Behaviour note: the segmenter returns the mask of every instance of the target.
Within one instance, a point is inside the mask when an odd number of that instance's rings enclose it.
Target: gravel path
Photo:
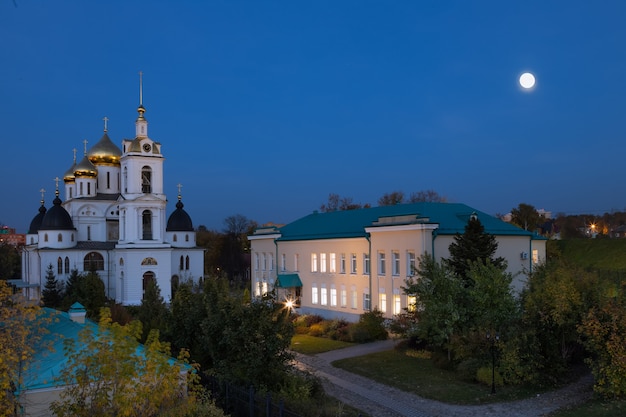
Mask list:
[[[416,395],[390,387],[352,373],[333,367],[330,363],[335,360],[392,349],[396,342],[390,340],[362,345],[311,356],[296,354],[296,359],[300,366],[309,370],[321,378],[326,392],[340,400],[375,417],[481,417],[485,416],[530,417],[540,417],[561,408],[587,400],[592,394],[593,378],[589,375],[566,387],[531,398],[512,402],[483,405],[452,405],[422,398]]]

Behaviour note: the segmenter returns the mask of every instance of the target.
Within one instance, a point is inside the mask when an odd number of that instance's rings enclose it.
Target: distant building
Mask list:
[[[0,244],[8,244],[17,247],[23,246],[26,241],[26,234],[20,234],[16,233],[14,228],[10,228],[7,226],[0,226]]]
[[[438,260],[449,257],[449,247],[457,233],[463,233],[470,216],[476,215],[488,233],[496,237],[498,244],[496,255],[507,259],[509,272],[515,273],[514,289],[521,290],[527,273],[541,260],[545,259],[545,247],[546,239],[463,204],[439,203],[417,203],[324,213],[314,213],[281,227],[270,226],[258,228],[249,238],[251,242],[252,268],[251,290],[254,296],[260,296],[275,289],[280,298],[295,301],[301,313],[318,314],[327,318],[341,318],[355,322],[362,313],[377,308],[388,318],[403,311],[412,301],[402,291],[406,278],[412,276],[420,256],[427,252]]]
[[[133,139],[123,139],[121,149],[112,142],[108,135],[105,117],[104,136],[89,149],[84,141],[84,156],[77,162],[76,158],[63,177],[65,201],[60,200],[59,180],[57,176],[55,196],[51,208],[45,208],[43,189],[40,209],[30,224],[22,257],[22,282],[17,284],[29,299],[39,299],[45,282],[46,269],[51,264],[58,280],[66,280],[74,268],[81,273],[95,270],[104,282],[107,297],[125,305],[137,305],[141,303],[146,282],[150,280],[156,281],[165,300],[170,301],[172,286],[182,280],[197,281],[202,278],[204,270],[204,249],[196,246],[196,237],[191,218],[183,208],[180,186],[175,210],[166,218],[167,199],[164,188],[164,157],[161,144],[148,137],[148,123],[144,116],[146,110],[140,100]]]

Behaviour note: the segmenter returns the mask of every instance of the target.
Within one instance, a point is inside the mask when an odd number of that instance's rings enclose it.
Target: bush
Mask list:
[[[478,372],[482,368],[483,362],[477,359],[473,358],[469,358],[459,363],[457,367],[457,372],[460,377],[465,380],[470,381],[476,381]]]
[[[476,376],[477,381],[486,385],[491,386],[492,382],[492,367],[482,367],[477,370]],[[495,378],[494,378],[496,386],[503,386],[503,378],[496,368],[495,374]]]
[[[317,324],[310,325],[308,334],[311,336],[316,337],[321,337],[324,333],[324,328],[322,324],[318,323]]]
[[[385,320],[381,311],[376,309],[372,311],[361,314],[359,321],[356,326],[363,326],[366,332],[369,333],[370,339],[369,341],[378,340],[386,340],[388,337],[388,333],[384,325]]]

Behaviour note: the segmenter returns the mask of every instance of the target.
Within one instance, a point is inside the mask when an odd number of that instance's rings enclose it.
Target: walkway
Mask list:
[[[392,349],[396,342],[391,339],[332,351],[312,356],[296,354],[296,358],[300,365],[322,378],[325,390],[338,399],[375,417],[493,417],[497,416],[518,417],[539,417],[563,407],[584,401],[591,396],[591,389],[593,382],[591,376],[585,377],[575,383],[561,389],[519,401],[476,406],[452,405],[422,398],[416,395],[399,390],[332,366],[331,361]]]

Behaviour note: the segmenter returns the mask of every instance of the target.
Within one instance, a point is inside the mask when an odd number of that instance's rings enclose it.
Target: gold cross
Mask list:
[[[84,154],[86,157],[87,153],[87,145],[88,141],[85,139],[84,141],[83,139],[84,147]]]
[[[109,118],[105,116],[103,119],[104,121],[104,132],[107,132],[108,130],[107,121],[108,123]]]

